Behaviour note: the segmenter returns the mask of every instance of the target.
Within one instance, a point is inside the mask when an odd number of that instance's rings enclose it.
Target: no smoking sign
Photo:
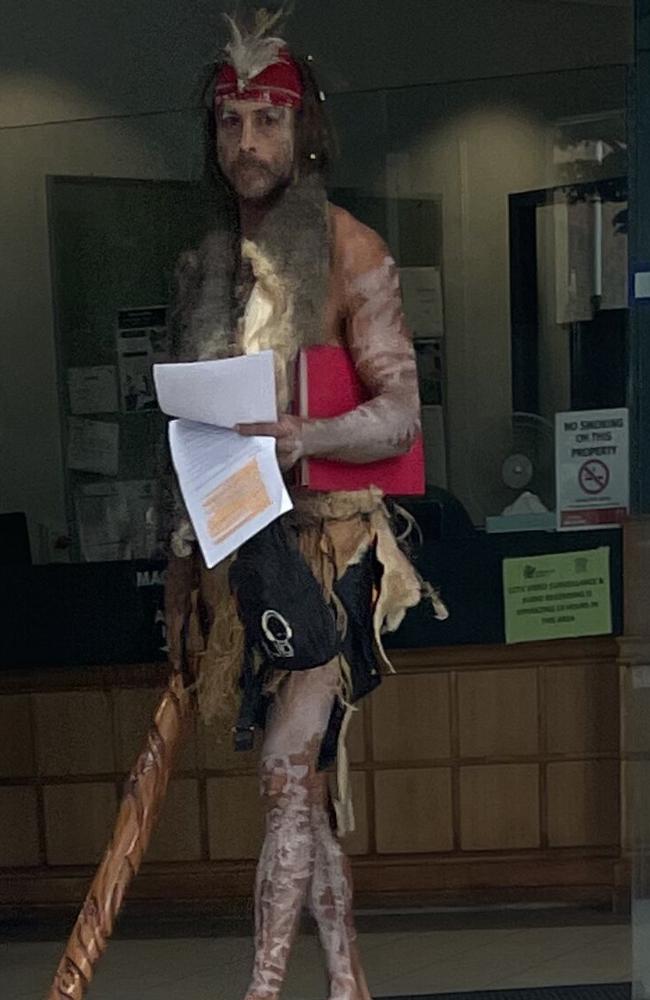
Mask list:
[[[603,410],[573,411],[556,414],[556,454],[557,526],[559,530],[584,529],[619,524],[625,520],[629,510],[629,414],[625,408]]]
[[[604,492],[610,481],[610,472],[608,466],[597,458],[584,463],[580,468],[578,478],[581,489],[586,493],[593,496]]]

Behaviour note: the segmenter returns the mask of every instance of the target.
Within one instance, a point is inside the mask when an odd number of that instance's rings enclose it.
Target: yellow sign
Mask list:
[[[610,550],[606,546],[598,549],[503,560],[503,573],[506,643],[510,643],[610,634],[612,629],[610,570]]]

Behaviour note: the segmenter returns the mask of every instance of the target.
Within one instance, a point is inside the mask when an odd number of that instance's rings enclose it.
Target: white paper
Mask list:
[[[88,562],[142,559],[155,558],[157,543],[157,523],[154,514],[157,483],[152,480],[131,480],[122,482],[87,483],[81,486],[75,500],[82,558]]]
[[[611,526],[625,520],[629,511],[630,490],[629,485],[629,411],[626,408],[556,413],[556,452],[557,524],[558,530],[576,530]]]
[[[117,484],[102,483],[89,485],[81,490],[75,501],[82,559],[87,562],[117,561],[128,558],[128,512],[124,498],[120,493]]]
[[[444,317],[442,284],[440,267],[409,267],[400,269],[401,284],[405,316],[414,338],[442,338],[444,334]]]
[[[119,335],[122,340],[135,337],[147,338],[151,346],[153,363],[165,363],[169,361],[170,347],[170,338],[167,322],[168,307],[164,305],[155,305],[147,307],[132,307],[120,309],[118,313],[118,321]]]
[[[153,360],[153,349],[149,336],[123,336],[118,334],[117,343],[122,403],[123,410],[128,413],[135,413],[155,409],[156,403],[152,374]]]
[[[169,435],[172,458],[183,497],[208,569],[219,563],[246,541],[292,507],[276,458],[275,439],[267,437],[242,437],[234,431],[182,420],[170,422]]]
[[[550,209],[554,214],[556,259],[556,323],[564,324],[590,321],[593,317],[593,298],[595,287],[594,262],[594,206],[588,202],[578,202],[569,206],[563,196],[558,194],[556,203]],[[548,211],[548,207],[539,207],[538,212]]]
[[[154,365],[154,376],[159,405],[163,412],[171,416],[224,428],[232,428],[239,423],[272,422],[277,419],[273,351],[266,351],[258,354],[215,361]]]
[[[115,366],[96,366],[92,367],[77,367],[68,369],[68,384],[71,413],[75,415],[116,412],[118,408],[117,375]]]
[[[68,467],[72,470],[97,473],[109,476],[117,476],[119,466],[119,424],[112,422],[94,421],[72,416],[69,420],[68,457]]]
[[[596,221],[600,218],[593,200],[569,205],[562,199],[549,209],[554,213],[556,261],[557,323],[562,324],[592,321],[594,314],[594,295],[602,290],[602,297],[599,305],[600,309],[623,309],[628,307],[628,236],[615,225],[615,218],[628,207],[622,202],[602,202],[602,226]],[[597,273],[596,261],[602,263],[601,274]],[[545,206],[537,212],[550,211]]]

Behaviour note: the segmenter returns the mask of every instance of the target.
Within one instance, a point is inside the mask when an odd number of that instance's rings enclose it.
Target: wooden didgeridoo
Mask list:
[[[174,669],[149,731],[146,747],[140,755],[127,780],[112,838],[89,890],[55,975],[47,1000],[82,1000],[92,979],[95,967],[105,950],[127,889],[139,869],[163,804],[177,751],[182,738],[185,720],[191,709],[191,697],[187,691],[182,672]]]

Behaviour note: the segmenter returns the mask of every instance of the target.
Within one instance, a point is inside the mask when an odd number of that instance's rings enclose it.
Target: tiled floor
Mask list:
[[[389,918],[382,918],[382,930],[361,934],[361,945],[372,992],[374,997],[468,990],[625,981],[631,979],[631,933],[628,925],[610,923],[561,926],[510,926],[497,928],[415,930],[406,928],[397,916],[391,931]],[[227,936],[209,939],[116,940],[111,943],[89,995],[89,1000],[240,1000],[246,988],[252,950],[248,938]],[[60,942],[0,943],[0,996],[17,1000],[43,1000],[62,947]],[[326,992],[317,938],[305,933],[297,943],[285,992],[286,1000],[324,1000]]]

